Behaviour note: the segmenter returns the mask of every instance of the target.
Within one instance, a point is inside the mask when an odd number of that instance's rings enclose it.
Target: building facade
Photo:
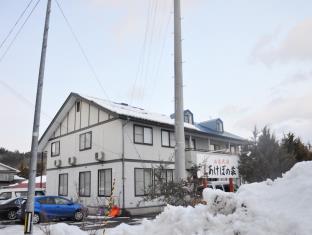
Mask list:
[[[174,130],[174,120],[167,116],[149,112],[145,110],[122,103],[116,103],[104,100],[81,96],[75,93],[71,93],[50,124],[40,140],[39,145],[39,152],[47,152],[47,179],[46,186],[47,194],[64,196],[78,200],[91,208],[108,203],[108,198],[112,195],[116,204],[134,214],[154,211],[160,205],[150,202],[143,202],[142,199],[149,185],[153,184],[155,169],[161,164],[166,166],[165,175],[168,181],[173,180],[174,168],[174,149],[175,145]],[[185,119],[186,161],[186,168],[190,168],[193,163],[198,162],[196,158],[198,153],[208,154],[225,152],[230,156],[237,156],[244,141],[242,138],[224,131],[222,119],[217,119],[199,123],[194,123],[194,116],[190,110],[185,110]]]

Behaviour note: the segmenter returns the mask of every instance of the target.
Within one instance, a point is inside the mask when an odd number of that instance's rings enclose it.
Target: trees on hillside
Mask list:
[[[30,152],[23,153],[18,151],[10,151],[4,148],[0,148],[0,163],[10,166],[19,170],[20,171],[19,176],[26,178],[28,178],[29,170]],[[37,168],[37,174],[40,175],[41,173],[45,174],[46,168],[46,156],[43,157],[45,158],[38,157]]]
[[[255,127],[253,134],[252,141],[243,149],[243,153],[240,157],[239,166],[240,175],[248,182],[256,182],[268,179],[274,179],[281,176],[285,172],[289,170],[297,161],[312,160],[312,154],[305,145],[301,142],[300,138],[295,138],[294,133],[287,133],[280,143],[268,127],[264,127],[260,133]]]

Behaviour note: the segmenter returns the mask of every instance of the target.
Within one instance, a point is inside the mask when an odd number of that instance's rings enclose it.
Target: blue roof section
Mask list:
[[[229,138],[241,141],[245,141],[247,140],[243,138],[238,136],[225,131],[221,132],[214,130],[205,126],[200,123],[196,123],[195,125],[200,131],[205,133],[211,135],[217,136],[225,138]],[[218,120],[217,118],[216,120]]]

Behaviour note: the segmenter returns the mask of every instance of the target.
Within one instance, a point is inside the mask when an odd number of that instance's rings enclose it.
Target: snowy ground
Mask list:
[[[241,186],[237,193],[227,193],[217,190],[205,189],[203,198],[207,201],[207,205],[199,205],[194,208],[190,207],[186,208],[168,206],[162,214],[152,221],[143,221],[142,225],[136,226],[131,226],[123,224],[109,231],[107,235],[134,235],[138,234],[187,235],[193,234],[202,235],[268,235],[283,235],[287,234],[296,235],[312,235],[312,205],[311,201],[312,189],[312,161],[297,164],[281,178],[274,181],[269,180],[261,183],[257,183]]]
[[[155,218],[155,214],[151,214],[143,217],[142,216],[128,217],[120,217],[112,218],[101,216],[89,216],[84,222],[65,221],[61,223],[56,221],[55,222],[43,223],[34,226],[35,230],[35,235],[48,234],[43,231],[52,231],[52,227],[57,226],[60,224],[65,224],[63,225],[59,225],[63,228],[67,226],[74,226],[86,231],[86,234],[91,234],[95,235],[99,231],[100,234],[103,235],[103,227],[106,231],[123,223],[131,225],[138,225],[142,223],[143,219],[147,219],[150,220]],[[13,235],[18,234],[16,235],[23,234],[23,226],[19,225],[22,223],[18,220],[13,221],[11,220],[0,220],[0,235],[9,232]]]
[[[167,206],[163,212],[153,220],[143,220],[142,224],[134,226],[122,224],[112,229],[108,229],[105,234],[110,235],[128,235],[147,234],[154,235],[158,234],[167,235],[213,235],[282,235],[286,234],[295,235],[308,235],[312,234],[312,205],[311,201],[312,189],[312,161],[297,164],[281,178],[274,181],[269,180],[264,182],[245,185],[241,186],[237,193],[227,193],[217,190],[205,189],[203,198],[207,201],[207,205],[199,205],[194,208],[190,207],[185,208],[179,207]],[[73,234],[78,235],[87,234],[76,227],[60,223],[51,227],[51,235],[65,235]],[[0,234],[22,234],[22,228],[15,226],[0,229]],[[44,234],[37,226],[35,235],[42,235]],[[104,234],[101,230],[94,234]]]

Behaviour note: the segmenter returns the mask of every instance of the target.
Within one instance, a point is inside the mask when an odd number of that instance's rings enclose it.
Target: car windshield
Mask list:
[[[12,196],[12,192],[3,192],[1,193],[0,194],[0,200],[6,200],[11,198]]]
[[[13,199],[11,198],[9,199],[0,201],[0,205],[8,204],[18,199],[14,198]]]

